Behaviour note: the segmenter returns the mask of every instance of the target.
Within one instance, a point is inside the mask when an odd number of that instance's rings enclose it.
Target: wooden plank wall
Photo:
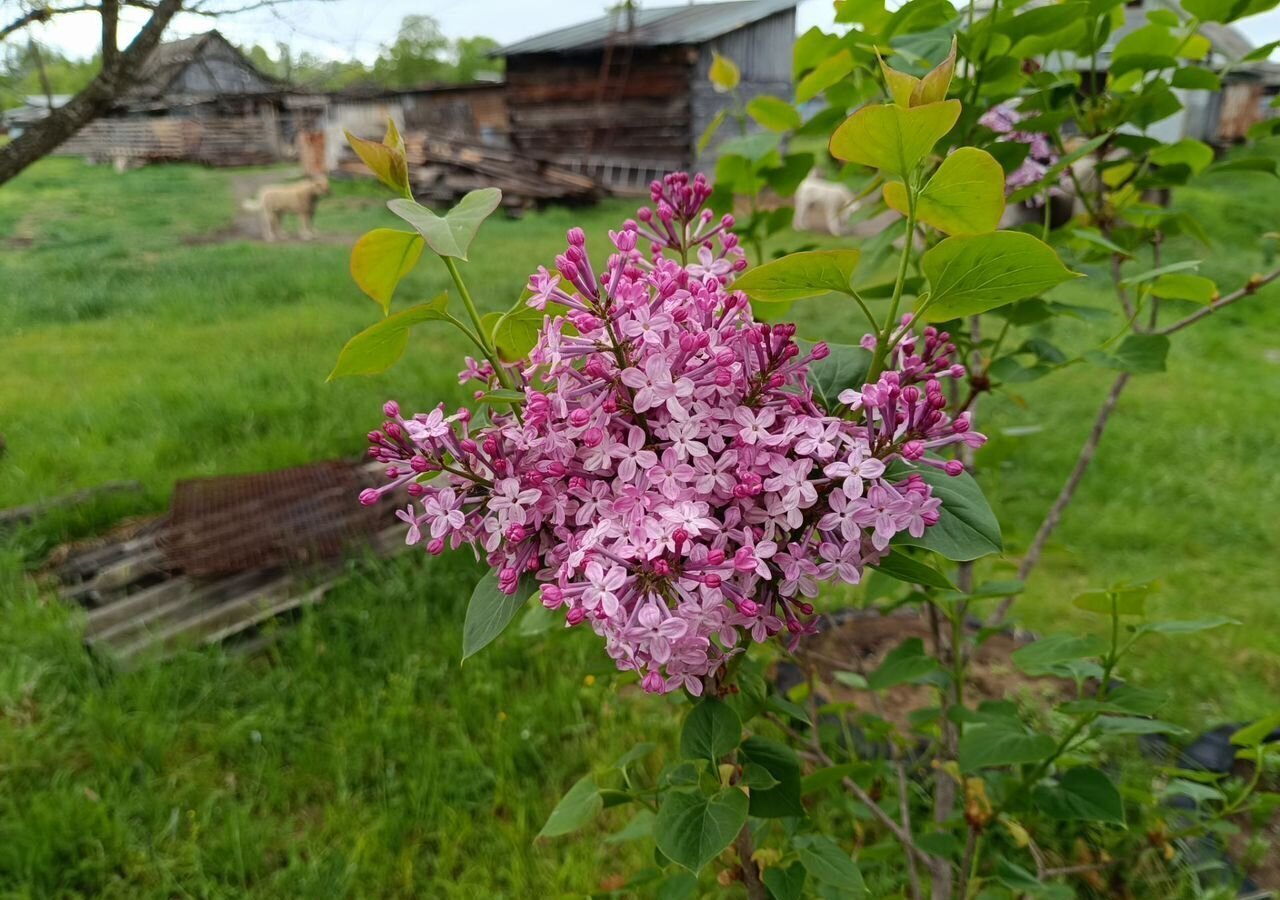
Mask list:
[[[629,64],[625,60],[626,49],[616,49],[608,75],[601,84],[603,56],[601,52],[570,55],[534,54],[510,57],[507,63],[507,102],[513,144],[520,152],[568,165],[581,164],[586,156],[631,160],[677,169],[687,166],[691,157],[689,76],[697,54],[689,47],[633,49]]]
[[[692,78],[691,95],[691,153],[695,152],[697,141],[720,110],[727,108],[733,101],[729,95],[716,93],[708,78],[714,50],[732,60],[739,68],[742,78],[738,91],[744,102],[760,94],[771,94],[787,100],[792,100],[792,54],[795,37],[795,9],[788,9],[753,24],[732,32],[698,48],[699,54]],[[710,173],[714,168],[717,144],[738,135],[737,128],[725,127],[720,130],[705,154],[697,160],[697,168]]]

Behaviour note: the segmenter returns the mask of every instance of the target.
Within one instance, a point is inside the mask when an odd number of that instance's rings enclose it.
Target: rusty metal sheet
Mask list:
[[[169,518],[157,542],[176,569],[196,577],[301,565],[338,557],[353,546],[370,541],[385,522],[385,509],[361,506],[357,499],[360,490],[369,485],[368,476],[344,461],[330,461],[282,470],[250,475],[182,480],[175,485]]]

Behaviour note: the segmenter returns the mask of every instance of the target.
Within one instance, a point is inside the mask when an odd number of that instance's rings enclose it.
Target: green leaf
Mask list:
[[[612,768],[620,770],[624,770],[631,764],[644,758],[652,753],[658,746],[651,742],[642,742],[637,744],[627,751],[613,764]]]
[[[750,793],[749,810],[751,815],[760,818],[780,818],[803,816],[805,812],[801,800],[801,775],[800,762],[794,751],[785,745],[769,739],[753,735],[742,742],[740,753],[742,760],[767,772],[775,781],[774,785],[761,789],[753,786]]]
[[[1185,735],[1190,732],[1186,729],[1174,724],[1151,718],[1124,716],[1102,716],[1093,723],[1093,728],[1101,734],[1117,736],[1156,734]]]
[[[1277,160],[1269,157],[1235,157],[1215,163],[1207,169],[1205,173],[1217,173],[1235,171],[1260,172],[1277,176]]]
[[[1160,166],[1186,164],[1197,175],[1213,162],[1214,158],[1213,148],[1200,141],[1191,139],[1183,139],[1175,143],[1163,145],[1152,150],[1149,156],[1150,161]]]
[[[1218,295],[1217,285],[1210,279],[1199,275],[1177,274],[1166,274],[1157,278],[1150,291],[1155,295],[1164,298],[1185,300],[1201,304],[1206,304],[1214,300]]]
[[[536,344],[546,317],[556,315],[558,307],[553,308],[553,304],[549,304],[546,310],[539,310],[524,304],[518,304],[499,318],[493,326],[492,339],[501,358],[508,363],[524,359]]]
[[[809,715],[804,708],[781,695],[776,693],[769,693],[766,703],[767,708],[775,712],[798,721],[806,725],[812,725]]]
[[[808,371],[808,382],[818,400],[829,413],[839,407],[839,394],[847,389],[857,389],[863,387],[871,362],[871,352],[853,345],[828,344],[829,353],[826,358],[810,363]],[[806,355],[813,347],[809,342],[800,342],[802,355]]]
[[[796,103],[801,104],[806,103],[825,90],[841,81],[854,70],[854,62],[851,52],[847,49],[842,49],[837,53],[828,57],[800,80],[796,88]]]
[[[743,291],[754,301],[767,303],[786,302],[818,296],[834,292],[850,295],[852,276],[857,267],[861,254],[858,249],[841,250],[819,250],[794,253],[749,269],[734,281],[734,289]]]
[[[803,890],[807,874],[803,865],[799,863],[795,863],[784,869],[775,865],[765,870],[763,880],[773,900],[802,900],[804,895]]]
[[[1217,628],[1226,625],[1241,625],[1239,620],[1221,616],[1216,616],[1205,619],[1197,620],[1178,620],[1159,622],[1145,623],[1139,626],[1137,630],[1140,635],[1149,633],[1178,635],[1196,633]]]
[[[1131,334],[1124,339],[1113,356],[1097,351],[1091,351],[1085,354],[1085,358],[1102,365],[1134,374],[1148,374],[1166,371],[1166,359],[1170,344],[1169,337],[1158,334]]]
[[[593,775],[588,774],[576,782],[562,798],[553,810],[537,837],[542,838],[552,838],[573,832],[590,823],[603,807],[603,801]]]
[[[1154,714],[1167,699],[1166,695],[1155,691],[1124,685],[1110,692],[1105,699],[1088,698],[1060,704],[1058,709],[1066,715],[1075,715],[1090,713],[1111,713],[1147,716]]]
[[[1026,37],[1053,34],[1066,28],[1082,18],[1088,15],[1088,3],[1059,3],[1045,6],[1029,8],[1023,7],[1024,11],[998,25],[998,31],[1008,37],[1013,44]]]
[[[986,723],[975,724],[965,729],[959,746],[959,763],[962,771],[973,771],[977,769],[1038,762],[1050,756],[1056,748],[1056,742],[1048,735],[1030,732],[1017,723],[1009,720],[993,720]]]
[[[639,840],[652,838],[656,816],[650,809],[640,809],[624,828],[604,838],[606,844],[616,844]]]
[[[922,256],[922,267],[931,285],[930,299],[923,315],[927,321],[942,321],[985,312],[1023,298],[1033,297],[1079,275],[1066,268],[1049,245],[1028,234],[1008,231],[996,231],[989,234],[949,237]]]
[[[746,112],[762,127],[775,132],[785,132],[797,129],[802,125],[801,116],[794,106],[782,99],[771,95],[758,95],[747,103]]]
[[[937,142],[950,131],[959,117],[961,103],[957,100],[947,100],[907,109],[893,104],[866,106],[856,112],[836,129],[831,139],[830,149],[833,156],[844,161],[876,168],[904,178],[930,153]]]
[[[1011,658],[1015,665],[1028,675],[1038,676],[1051,673],[1056,665],[1066,662],[1095,657],[1105,652],[1107,648],[1105,643],[1100,639],[1092,636],[1078,636],[1066,634],[1050,635],[1014,651]]]
[[[922,190],[917,200],[917,216],[919,220],[949,235],[978,234],[995,231],[1005,210],[1005,186],[1003,170],[997,161],[986,151],[966,146],[955,151],[946,158]],[[908,211],[907,189],[902,182],[895,181],[884,185],[884,197],[887,205],[905,216]]]
[[[385,318],[351,338],[344,346],[334,367],[327,380],[354,375],[374,375],[385,371],[401,358],[408,344],[409,333],[413,326],[426,321],[451,321],[447,308],[447,293],[442,293],[428,303],[421,304]]]
[[[1268,11],[1277,5],[1276,0],[1183,0],[1182,5],[1186,11],[1204,21],[1212,21],[1228,23],[1244,17]]]
[[[495,188],[485,188],[469,192],[443,217],[409,199],[398,199],[387,202],[391,211],[414,227],[423,237],[427,245],[440,256],[466,260],[468,250],[482,223],[501,204],[502,192]]]
[[[476,586],[470,599],[464,619],[463,650],[463,660],[469,658],[497,638],[508,625],[516,613],[538,590],[538,583],[530,576],[521,577],[514,594],[508,595],[500,591],[497,573],[491,569]]]
[[[1129,585],[1119,585],[1107,590],[1094,590],[1081,593],[1072,600],[1072,605],[1081,610],[1107,616],[1115,614],[1122,616],[1141,615],[1145,612],[1145,598],[1156,590],[1157,585],[1153,582]]]
[[[344,129],[344,134],[351,147],[375,176],[385,184],[406,198],[411,196],[404,145],[392,120],[388,120],[388,128],[387,135],[382,143],[360,139]]]
[[[705,759],[715,763],[738,746],[742,738],[742,726],[738,714],[726,704],[714,699],[704,699],[691,710],[684,724],[681,734],[681,755],[687,759]]]
[[[917,681],[935,671],[940,666],[933,657],[926,655],[922,639],[910,637],[888,654],[877,669],[867,676],[867,685],[872,690],[884,690],[898,685]]]
[[[1232,733],[1231,742],[1237,746],[1250,747],[1260,747],[1274,731],[1280,727],[1280,712],[1276,712]]]
[[[391,300],[397,285],[417,264],[424,246],[424,241],[419,234],[391,229],[374,229],[360,238],[353,247],[350,263],[350,271],[353,278],[363,292],[382,306],[385,314],[389,313]]]
[[[1119,791],[1107,776],[1096,768],[1082,766],[1071,769],[1061,775],[1056,786],[1037,785],[1033,793],[1033,801],[1041,811],[1053,818],[1061,820],[1078,820],[1110,823],[1123,826],[1125,822],[1123,804]]]
[[[696,874],[729,846],[747,821],[748,813],[748,798],[740,789],[730,787],[722,789],[710,797],[694,791],[671,790],[664,797],[655,822],[657,846],[667,858]]]
[[[941,515],[938,523],[926,529],[922,538],[916,538],[905,532],[901,532],[892,540],[895,544],[922,547],[933,551],[952,561],[968,561],[1003,550],[999,524],[976,481],[967,473],[951,476],[931,466],[907,467],[894,467],[892,477],[902,477],[909,473],[918,475],[930,485],[934,497],[942,501]]]
[[[702,156],[705,152],[716,134],[727,118],[727,110],[722,109],[718,111],[700,137],[697,146],[697,155]]]
[[[907,584],[920,585],[953,591],[957,589],[945,575],[920,561],[901,553],[893,553],[872,566],[872,568]]]
[[[858,866],[835,842],[825,836],[808,834],[795,837],[792,842],[806,871],[814,880],[824,884],[852,890],[866,895],[867,889]]]
[[[1121,280],[1119,284],[1124,287],[1130,287],[1155,280],[1169,273],[1174,273],[1197,268],[1203,261],[1196,259],[1192,259],[1172,263],[1129,276]]]
[[[717,92],[726,93],[735,89],[741,81],[741,75],[739,69],[733,61],[713,50],[713,59],[709,72],[709,79]]]

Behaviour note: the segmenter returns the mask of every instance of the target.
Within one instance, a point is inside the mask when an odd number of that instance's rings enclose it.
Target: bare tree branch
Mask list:
[[[1053,505],[1040,526],[1018,570],[1018,578],[1024,582],[1038,563],[1047,541],[1060,522],[1064,512],[1071,502],[1095,455],[1109,420],[1130,378],[1130,373],[1122,372],[1115,380],[1098,412],[1089,435],[1081,449],[1076,462]],[[1012,596],[1004,599],[989,622],[989,627],[996,627],[1002,623],[1014,600]]]
[[[100,13],[101,23],[101,48],[102,70],[109,70],[115,66],[119,55],[118,38],[119,0],[102,0]]]
[[[173,17],[182,7],[183,0],[160,0],[153,14],[131,42],[118,56],[114,66],[103,68],[95,78],[70,101],[24,131],[17,139],[0,149],[0,184],[4,184],[110,108],[115,101],[133,82],[144,63],[158,44],[165,29]]]

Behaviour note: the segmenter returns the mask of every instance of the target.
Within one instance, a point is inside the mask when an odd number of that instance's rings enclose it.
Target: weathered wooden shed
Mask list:
[[[614,190],[637,190],[668,171],[691,167],[695,163],[697,138],[718,112],[733,101],[713,90],[708,78],[713,50],[733,59],[742,73],[740,92],[745,99],[761,93],[790,95],[796,0],[735,0],[729,2],[637,9],[626,4],[602,18],[520,41],[494,53],[506,59],[507,106],[512,143],[519,152],[581,171]]]
[[[296,133],[314,128],[326,102],[323,97],[295,92],[287,84],[257,69],[244,55],[216,30],[159,45],[143,66],[138,80],[107,115],[89,124],[59,148],[58,153],[121,162],[172,160],[194,161],[212,165],[237,165],[266,163],[293,156]]]

